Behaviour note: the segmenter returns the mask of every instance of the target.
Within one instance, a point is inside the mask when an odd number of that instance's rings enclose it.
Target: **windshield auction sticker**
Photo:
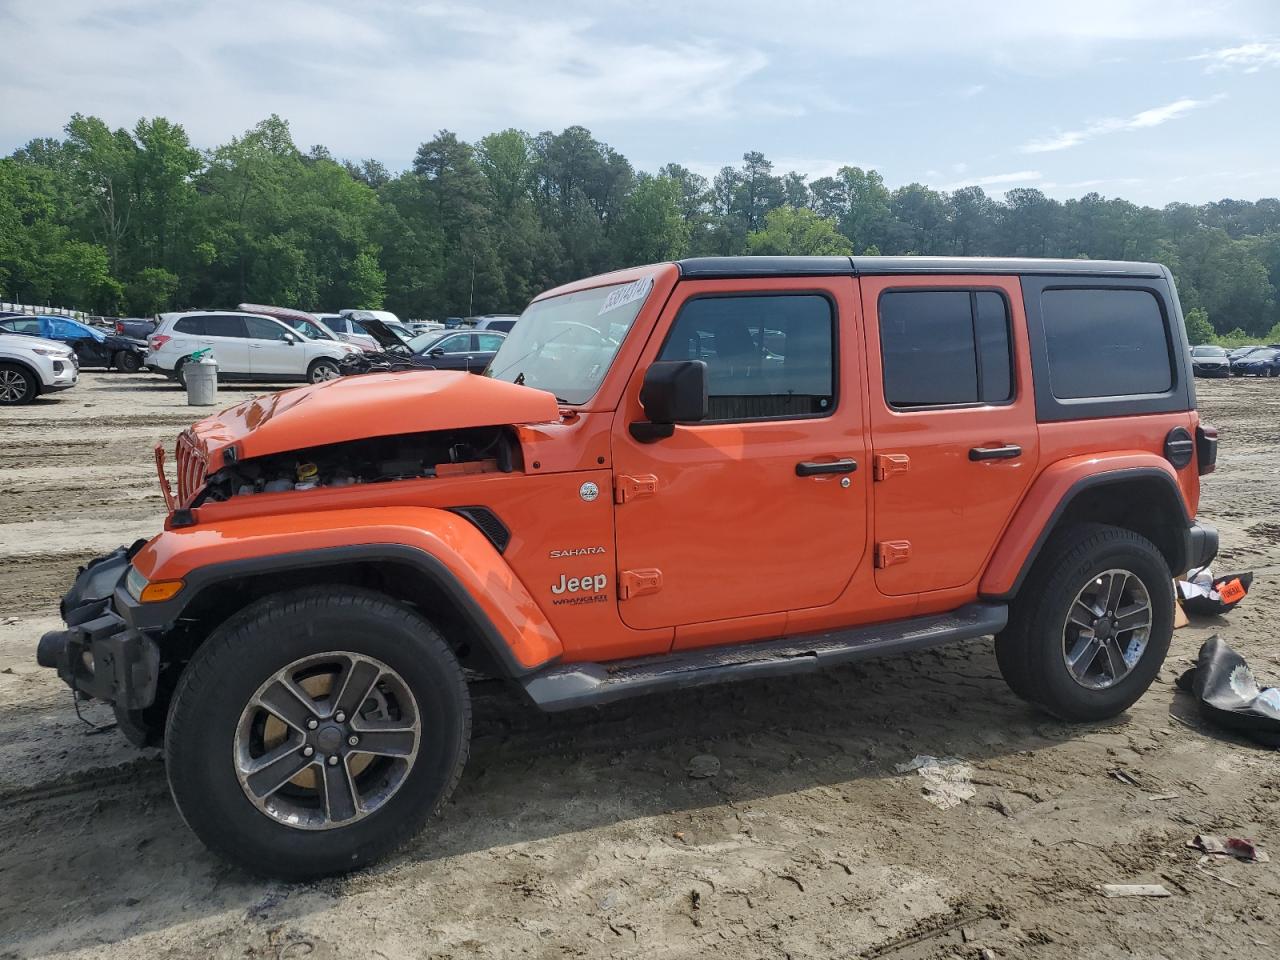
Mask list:
[[[653,277],[647,276],[622,286],[611,292],[600,309],[598,315],[602,315],[616,309],[647,297],[653,285]]]

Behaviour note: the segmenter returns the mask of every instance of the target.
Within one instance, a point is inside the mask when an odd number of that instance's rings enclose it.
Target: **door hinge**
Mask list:
[[[910,465],[910,459],[908,454],[876,454],[873,461],[873,475],[875,480],[880,481],[897,474],[908,472]]]
[[[884,568],[908,561],[911,555],[911,543],[905,540],[879,541],[876,546],[875,564],[877,568]]]
[[[620,601],[658,592],[662,587],[662,572],[655,568],[620,571],[618,581],[618,595]]]
[[[620,504],[637,499],[655,495],[659,479],[654,475],[646,475],[630,476],[620,475],[615,478],[615,503]]]

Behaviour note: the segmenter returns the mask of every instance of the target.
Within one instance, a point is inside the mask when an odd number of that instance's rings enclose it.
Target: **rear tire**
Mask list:
[[[31,403],[39,392],[38,382],[33,374],[25,368],[16,364],[0,363],[0,405],[21,405]]]
[[[214,632],[186,667],[171,703],[164,743],[171,793],[186,823],[212,851],[251,871],[289,879],[303,879],[360,869],[392,851],[412,837],[451,795],[469,751],[471,704],[460,665],[438,632],[415,612],[384,595],[364,589],[328,585],[269,596],[251,605]],[[291,764],[278,786],[259,777],[284,759]],[[345,698],[333,690],[356,690],[344,715]],[[330,685],[317,692],[311,683],[328,675]],[[285,710],[268,709],[267,703],[284,702]]]
[[[1133,531],[1100,524],[1080,524],[1053,535],[1012,604],[1008,626],[996,637],[995,652],[1003,676],[1015,694],[1063,721],[1098,721],[1122,713],[1142,696],[1154,680],[1167,653],[1173,628],[1174,606],[1172,576],[1162,555],[1150,541]],[[1114,604],[1105,595],[1115,593]]]
[[[131,374],[139,371],[142,366],[141,358],[136,353],[126,350],[122,350],[117,352],[114,359],[115,365],[120,371]]]

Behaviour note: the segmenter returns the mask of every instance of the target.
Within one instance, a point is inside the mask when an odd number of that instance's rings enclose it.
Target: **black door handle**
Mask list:
[[[972,448],[969,452],[969,460],[974,461],[980,461],[1000,459],[1013,459],[1022,455],[1022,448],[1014,443],[1002,446],[985,448],[981,447]]]
[[[855,472],[857,468],[856,460],[849,458],[828,462],[801,462],[796,464],[795,471],[797,476],[803,477],[826,474],[845,474]]]

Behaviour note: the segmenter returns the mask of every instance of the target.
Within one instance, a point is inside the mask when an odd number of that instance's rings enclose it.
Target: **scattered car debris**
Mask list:
[[[721,768],[720,761],[716,756],[707,754],[693,756],[687,765],[686,769],[689,777],[695,779],[704,779],[717,776]]]
[[[1164,793],[1160,794],[1155,794],[1145,797],[1149,801],[1166,801],[1180,798],[1180,794],[1176,793]]]
[[[1200,850],[1211,857],[1225,858],[1230,857],[1247,862],[1269,863],[1270,858],[1267,852],[1256,846],[1252,840],[1230,837],[1224,839],[1214,835],[1197,834],[1192,840],[1187,841],[1187,847]]]
[[[1252,583],[1253,571],[1229,574],[1214,578],[1210,569],[1206,567],[1194,573],[1185,580],[1177,581],[1178,596],[1186,612],[1198,616],[1216,616],[1230,611],[1245,597]]]
[[[1137,787],[1141,786],[1138,780],[1122,768],[1115,768],[1108,771],[1109,776],[1121,782],[1131,786]]]
[[[1103,884],[1100,888],[1103,896],[1110,898],[1123,897],[1138,897],[1159,898],[1172,896],[1171,892],[1161,884]]]
[[[973,770],[966,762],[956,758],[938,758],[926,755],[918,755],[910,761],[896,766],[897,773],[916,771],[924,781],[923,792],[926,799],[941,809],[948,809],[975,797],[976,789],[972,784]]]
[[[1177,680],[1178,688],[1193,693],[1197,700],[1201,714],[1206,720],[1239,733],[1265,746],[1280,749],[1280,688],[1272,687],[1261,689],[1244,659],[1215,634],[1205,641],[1199,652],[1196,666],[1183,673]]]

